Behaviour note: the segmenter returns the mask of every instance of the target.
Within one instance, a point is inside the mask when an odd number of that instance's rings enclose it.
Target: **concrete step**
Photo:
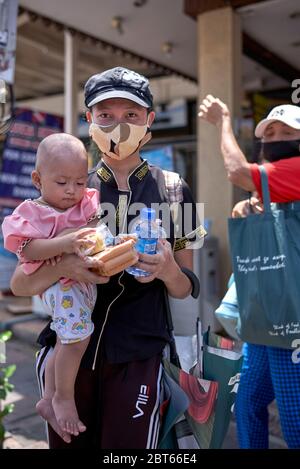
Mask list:
[[[48,321],[48,318],[39,316],[33,312],[31,307],[32,303],[32,298],[22,297],[6,296],[0,295],[0,330],[11,330],[16,338],[32,345],[36,345],[37,338],[41,331],[46,325]]]
[[[48,444],[44,441],[42,440],[38,441],[34,441],[28,444],[27,443],[23,444],[21,444],[19,439],[17,439],[14,435],[9,432],[6,432],[6,433],[3,445],[3,449],[49,449]]]
[[[40,333],[47,324],[48,322],[47,320],[38,318],[33,318],[33,319],[23,322],[16,323],[12,325],[11,329],[14,335],[14,337],[29,344],[36,346],[37,344],[37,339]]]

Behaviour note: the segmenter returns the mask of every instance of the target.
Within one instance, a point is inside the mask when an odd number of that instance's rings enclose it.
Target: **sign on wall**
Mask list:
[[[39,196],[39,192],[33,186],[31,180],[31,173],[34,168],[37,148],[41,140],[52,133],[63,131],[63,119],[62,117],[26,109],[16,109],[14,121],[6,135],[2,157],[2,167],[0,175],[0,205],[8,207],[15,207],[23,200],[29,198],[35,198]]]
[[[13,84],[14,78],[15,61],[16,43],[16,30],[18,6],[18,0],[0,0],[0,78],[4,80],[6,83]]]

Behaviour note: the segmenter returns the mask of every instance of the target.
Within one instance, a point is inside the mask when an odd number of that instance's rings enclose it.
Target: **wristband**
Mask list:
[[[200,282],[197,276],[189,269],[185,268],[181,268],[181,271],[188,277],[191,282],[192,286],[192,290],[191,295],[193,298],[198,298],[198,297],[200,293]]]

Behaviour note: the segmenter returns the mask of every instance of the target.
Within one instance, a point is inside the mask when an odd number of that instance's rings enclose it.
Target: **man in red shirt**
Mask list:
[[[239,444],[241,448],[268,448],[268,405],[276,398],[279,411],[282,429],[284,436],[289,448],[300,448],[300,364],[293,363],[291,350],[246,343],[244,347],[244,361],[238,393],[235,406]],[[280,105],[271,110],[267,117],[258,123],[255,130],[255,136],[261,139],[262,147],[262,158],[270,162],[264,164],[267,171],[271,198],[271,202],[288,202],[300,199],[300,108],[292,105]],[[248,163],[233,134],[230,113],[227,107],[221,100],[208,95],[200,105],[199,117],[216,126],[219,134],[221,150],[229,180],[234,184],[248,191],[257,191],[262,199],[260,176],[258,165]],[[234,213],[245,214],[245,206],[240,207]]]

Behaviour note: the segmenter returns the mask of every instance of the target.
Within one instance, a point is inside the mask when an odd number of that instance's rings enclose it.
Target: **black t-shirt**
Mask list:
[[[139,282],[130,274],[123,272],[112,277],[107,284],[99,285],[97,299],[92,318],[95,328],[80,366],[91,368],[98,352],[97,347],[99,341],[101,352],[109,363],[119,363],[148,358],[160,353],[170,338],[167,325],[166,314],[166,290],[163,282],[157,279],[145,284]],[[129,225],[139,212],[141,203],[149,207],[155,204],[167,203],[170,199],[167,194],[164,174],[160,168],[148,165],[145,160],[132,172],[128,178],[129,191],[119,190],[113,172],[102,160],[90,173],[88,186],[100,190],[100,200],[102,211],[102,217],[113,233],[126,232]],[[182,180],[182,206],[189,201],[193,214],[191,224],[194,230],[196,225],[195,205],[188,187]],[[38,342],[42,345],[55,343],[55,334],[48,326],[40,335]],[[174,245],[174,227],[171,219],[168,240]],[[108,210],[111,203],[117,210]],[[103,328],[100,343],[99,336]]]

